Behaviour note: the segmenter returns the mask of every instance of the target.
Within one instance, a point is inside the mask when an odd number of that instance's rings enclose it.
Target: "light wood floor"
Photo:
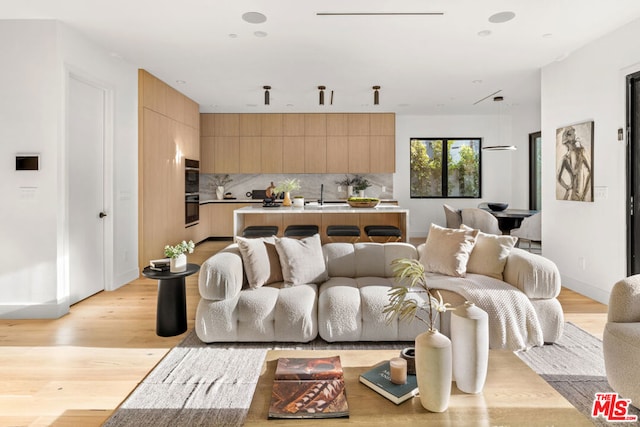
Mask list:
[[[167,338],[155,336],[157,281],[141,278],[113,292],[102,292],[73,306],[69,314],[57,320],[0,320],[0,426],[99,426],[139,383],[170,349],[183,339],[185,335]],[[564,288],[559,298],[564,309],[566,319],[601,338],[606,318],[607,307]],[[192,329],[198,300],[197,275],[187,278],[188,327]],[[200,263],[230,242],[204,242],[189,258],[190,262]]]

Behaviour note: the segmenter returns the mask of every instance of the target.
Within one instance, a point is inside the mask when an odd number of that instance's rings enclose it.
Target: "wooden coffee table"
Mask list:
[[[398,356],[398,350],[274,350],[268,352],[246,421],[246,425],[285,425],[324,426],[346,424],[357,424],[362,426],[383,425],[388,427],[397,425],[472,426],[543,426],[547,425],[566,426],[594,426],[591,422],[514,354],[506,350],[491,350],[487,380],[483,392],[475,395],[465,394],[452,385],[452,393],[448,410],[442,413],[432,413],[423,409],[417,396],[397,406],[359,382],[359,375],[380,362]],[[269,420],[267,416],[277,359],[281,357],[314,357],[340,355],[345,375],[347,395],[351,416],[347,419]]]

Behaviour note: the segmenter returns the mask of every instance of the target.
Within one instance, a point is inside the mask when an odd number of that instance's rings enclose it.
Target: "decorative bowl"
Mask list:
[[[487,203],[487,206],[493,211],[503,211],[508,208],[508,203],[501,203],[494,202],[490,203]]]
[[[380,202],[380,200],[376,198],[358,198],[352,197],[347,200],[347,202],[351,207],[356,208],[369,208],[376,207]]]

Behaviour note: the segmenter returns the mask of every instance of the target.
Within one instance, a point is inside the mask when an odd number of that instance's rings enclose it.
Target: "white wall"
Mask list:
[[[574,52],[564,61],[551,64],[543,68],[541,94],[543,157],[543,253],[557,264],[563,278],[563,285],[606,304],[612,285],[618,280],[626,276],[625,161],[625,143],[617,141],[617,129],[625,126],[625,75],[640,70],[640,45],[634,41],[640,39],[640,21],[636,21]],[[598,198],[592,203],[556,200],[555,193],[555,132],[557,128],[589,120],[594,120],[594,144],[593,177],[595,187],[606,187],[607,198]]]
[[[114,144],[114,188],[115,200],[113,204],[115,257],[110,288],[114,288],[136,278],[137,226],[137,71],[135,67],[112,59],[109,54],[54,21],[4,21],[0,22],[0,57],[3,65],[0,69],[0,180],[0,201],[0,234],[4,248],[0,273],[0,317],[11,318],[36,317],[57,317],[68,311],[67,286],[62,270],[65,202],[64,136],[65,72],[67,66],[93,76],[113,89],[116,106]],[[41,169],[35,172],[15,171],[15,157],[17,153],[40,153]],[[121,255],[123,251],[130,255],[130,261],[125,261]]]
[[[410,209],[409,237],[425,237],[431,223],[445,226],[443,202],[458,208],[473,207],[484,201],[507,202],[511,207],[528,209],[528,134],[539,130],[539,110],[536,106],[514,106],[509,113],[503,112],[502,117],[498,115],[458,116],[418,116],[396,115],[396,172],[394,176],[394,197],[398,199],[400,205]],[[515,151],[490,151],[481,153],[482,171],[482,199],[411,199],[409,188],[409,140],[414,137],[481,137],[483,145],[512,144],[519,148]]]

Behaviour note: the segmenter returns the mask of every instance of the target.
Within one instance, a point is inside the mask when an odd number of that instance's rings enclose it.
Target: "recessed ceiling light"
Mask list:
[[[242,15],[242,19],[247,22],[250,23],[255,24],[264,23],[267,19],[265,15],[261,13],[257,12],[247,12]]]
[[[398,104],[398,107],[407,107],[411,104],[403,103],[402,104]]]
[[[237,38],[238,36],[238,35],[234,33],[232,33],[228,34],[228,37],[231,38]]]
[[[503,11],[505,12],[500,12],[490,16],[488,20],[492,23],[502,23],[507,22],[515,18],[515,13],[510,11]]]
[[[543,34],[542,37],[548,39],[553,37],[553,34],[551,33],[545,33],[547,34]]]
[[[472,83],[477,84],[483,83],[482,82],[482,80],[478,79],[474,80],[473,79]]]
[[[254,36],[262,38],[265,37],[269,34],[263,31],[256,31],[255,33],[254,31]]]
[[[176,80],[176,83],[181,85],[186,84],[186,81],[182,80]]]
[[[481,37],[485,37],[491,35],[491,31],[489,30],[484,30],[477,33],[477,35]]]
[[[257,104],[246,104],[247,107],[257,107]]]

